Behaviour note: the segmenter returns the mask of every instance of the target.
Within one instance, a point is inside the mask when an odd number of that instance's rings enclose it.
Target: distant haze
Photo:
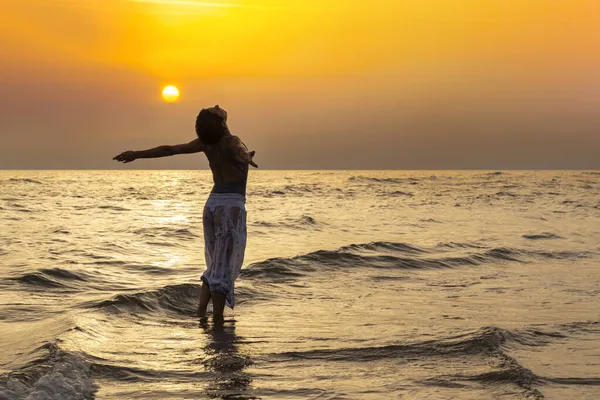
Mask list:
[[[158,160],[141,160],[123,167],[110,160],[119,151],[186,142],[195,138],[194,119],[201,108],[218,104],[229,112],[231,130],[255,150],[260,168],[273,169],[600,169],[600,3],[596,0],[374,0],[369,2],[350,0],[147,1],[105,0],[0,0],[0,169],[206,168],[207,163],[197,155]],[[180,101],[171,105],[162,101],[160,91],[167,84],[176,84],[182,92]]]

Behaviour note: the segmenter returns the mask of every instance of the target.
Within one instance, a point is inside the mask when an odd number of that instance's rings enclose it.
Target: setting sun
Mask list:
[[[170,85],[163,88],[162,95],[164,101],[171,103],[175,102],[179,99],[180,95],[179,89],[174,86]]]

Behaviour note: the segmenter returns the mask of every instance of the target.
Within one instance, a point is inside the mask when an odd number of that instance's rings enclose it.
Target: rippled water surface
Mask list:
[[[246,264],[236,287],[237,305],[222,324],[195,319],[200,274],[204,269],[201,211],[211,186],[208,171],[141,172],[34,172],[0,171],[0,399],[178,399],[201,398],[248,399],[600,399],[600,172],[253,172],[248,190],[248,241]]]

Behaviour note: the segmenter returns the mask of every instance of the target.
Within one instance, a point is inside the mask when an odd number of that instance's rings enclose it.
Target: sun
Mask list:
[[[179,99],[180,95],[180,92],[178,88],[172,85],[168,85],[163,88],[162,92],[162,96],[163,100],[169,103],[171,103],[175,102]]]

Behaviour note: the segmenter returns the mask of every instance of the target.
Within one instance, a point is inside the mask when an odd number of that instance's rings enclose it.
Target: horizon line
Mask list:
[[[488,168],[445,169],[378,169],[374,168],[368,169],[276,169],[267,169],[259,168],[251,171],[256,172],[265,171],[269,172],[282,171],[313,172],[317,171],[348,172],[361,171],[370,172],[384,171],[393,172],[423,172],[427,171],[450,172],[463,172],[468,171],[477,172],[482,171],[487,172],[491,171],[504,172],[517,172],[546,171],[552,171],[599,172],[600,168],[595,169],[581,168]],[[158,169],[120,169],[68,168],[64,169],[58,168],[36,169],[4,169],[0,168],[0,172],[9,171],[18,171],[22,172],[33,171],[41,172],[46,171],[98,171],[117,172],[121,171],[126,172],[138,172],[147,171],[151,172],[162,171],[211,171],[210,168],[194,168],[190,169],[186,168]]]

